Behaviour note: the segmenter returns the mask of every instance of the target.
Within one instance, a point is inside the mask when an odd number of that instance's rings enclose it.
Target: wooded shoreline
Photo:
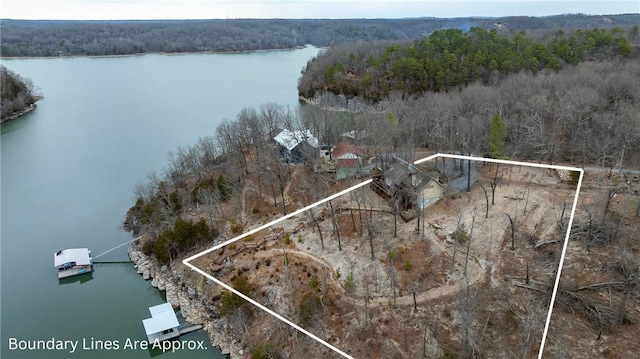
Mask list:
[[[8,121],[13,120],[26,114],[36,109],[37,105],[35,102],[31,104],[22,110],[17,112],[15,112],[9,116],[5,118],[0,119],[0,124],[4,123]],[[43,98],[39,96],[36,100],[36,102]]]
[[[253,51],[258,50],[289,49],[309,43],[319,47],[332,46],[360,41],[403,41],[422,38],[437,30],[451,28],[467,31],[473,27],[511,31],[543,32],[558,29],[630,27],[638,23],[639,14],[603,15],[565,14],[546,17],[534,17],[518,16],[495,18],[468,17],[464,18],[347,19],[237,19],[120,21],[21,20],[5,19],[0,25],[3,38],[0,55],[12,57],[31,56],[43,57],[60,55],[120,55],[153,52],[181,53],[214,51],[219,52]]]
[[[81,58],[122,58],[140,56],[156,54],[156,55],[171,56],[175,56],[199,54],[232,54],[253,53],[257,53],[279,51],[290,51],[303,49],[307,46],[316,46],[308,43],[307,45],[288,48],[260,49],[252,50],[235,50],[205,51],[199,52],[195,51],[187,52],[145,52],[128,54],[108,55],[70,55],[48,56],[0,56],[0,60],[11,60],[50,59]]]

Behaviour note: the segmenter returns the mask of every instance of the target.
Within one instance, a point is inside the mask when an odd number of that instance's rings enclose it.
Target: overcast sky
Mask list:
[[[502,16],[515,15],[544,16],[571,13],[602,14],[640,13],[640,0],[603,0],[599,1],[571,0],[554,1],[550,0],[533,1],[521,0],[405,0],[396,1],[384,0],[269,0],[238,1],[230,0],[0,0],[0,14],[1,18],[26,19],[201,19],[224,18],[383,18],[428,17]]]

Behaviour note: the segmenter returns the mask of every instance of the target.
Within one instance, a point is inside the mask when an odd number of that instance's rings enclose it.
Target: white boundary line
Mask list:
[[[273,221],[258,227],[202,252],[183,260],[183,264],[195,271],[201,274],[235,294],[246,300],[252,304],[310,337],[325,346],[346,358],[355,359],[351,356],[313,334],[282,316],[235,289],[198,268],[190,263],[190,261],[207,254],[215,250],[223,247],[249,235],[256,233],[277,223],[297,215],[349,192],[369,184],[373,181],[370,179],[339,192],[284,216]]]
[[[354,358],[275,312],[193,265],[189,262],[193,260],[232,243],[249,235],[256,233],[277,223],[297,215],[319,205],[327,202],[351,191],[371,183],[371,179],[360,183],[286,215],[278,219],[258,227],[188,258],[182,261],[184,265],[199,273],[278,319],[303,333],[330,349],[347,358],[352,359]],[[416,165],[439,157],[495,163],[541,168],[545,168],[580,172],[571,212],[559,262],[542,338],[537,359],[542,357],[560,279],[573,221],[584,174],[584,170],[581,168],[514,161],[450,154],[438,153],[413,162]]]
[[[538,359],[542,358],[544,348],[556,297],[562,270],[570,235],[570,233],[574,218],[584,174],[584,170],[580,168],[551,165],[545,165],[537,163],[530,163],[507,160],[483,158],[449,154],[437,154],[415,161],[414,164],[418,164],[438,157],[489,162],[532,167],[576,171],[580,172],[571,212],[559,262],[555,281],[549,306],[545,325],[538,355]]]
[[[188,258],[182,261],[183,263],[191,261],[201,256],[223,247],[249,235],[256,233],[277,223],[280,222],[304,212],[312,208],[336,198],[353,190],[365,186],[373,181],[370,179],[365,181],[339,192],[314,203],[283,216],[273,221],[253,229],[229,240]]]

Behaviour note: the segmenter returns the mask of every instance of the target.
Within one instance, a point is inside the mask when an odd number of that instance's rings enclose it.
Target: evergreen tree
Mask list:
[[[489,134],[489,151],[490,155],[494,158],[501,158],[507,135],[507,130],[506,125],[500,116],[496,114],[493,117]]]

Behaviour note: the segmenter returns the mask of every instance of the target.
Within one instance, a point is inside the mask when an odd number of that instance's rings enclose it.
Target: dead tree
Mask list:
[[[466,278],[467,272],[467,267],[471,242],[475,223],[476,214],[476,210],[474,207],[472,217],[472,223],[468,239],[466,254],[464,269],[464,275]]]
[[[313,208],[312,208],[310,209],[309,210],[310,216],[312,220],[312,221],[318,230],[319,235],[321,243],[321,248],[324,249],[324,244],[322,231],[318,221],[313,212]]]
[[[488,218],[488,211],[489,205],[488,194],[486,189],[481,183],[480,186],[484,192],[485,196],[486,204],[485,218]]]
[[[339,227],[335,217],[334,209],[332,205],[332,201],[329,201],[332,222],[333,226],[335,235],[336,233],[339,249],[340,252],[341,250],[341,241]]]
[[[509,214],[505,212],[504,214],[507,216],[510,222],[511,230],[511,248],[510,248],[513,252],[515,249],[515,241],[514,243],[515,233],[514,221],[512,218]]]
[[[456,229],[454,233],[454,239],[453,237],[454,245],[454,250],[452,258],[452,265],[451,272],[453,275],[453,273],[455,269],[455,261],[457,250],[457,246],[459,239],[460,232],[461,226],[461,220],[462,214],[458,210],[457,215],[457,220]]]
[[[523,213],[526,213],[527,208],[529,199],[530,192],[531,178],[532,177],[530,177],[527,184],[526,190],[527,192],[525,204],[524,208]]]
[[[496,172],[494,178],[490,183],[491,188],[492,192],[492,205],[495,205],[495,191],[497,187],[501,180],[501,177],[503,176],[498,177],[499,162],[496,167]]]
[[[397,296],[396,293],[396,282],[394,266],[393,264],[397,254],[396,253],[392,248],[392,246],[387,242],[389,241],[385,240],[385,243],[388,249],[389,261],[390,283],[393,294],[393,306],[395,309]]]

